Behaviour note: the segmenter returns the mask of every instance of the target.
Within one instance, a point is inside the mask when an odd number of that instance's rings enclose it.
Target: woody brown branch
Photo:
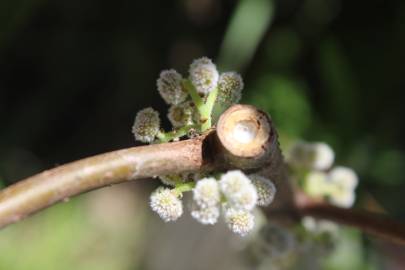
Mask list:
[[[365,232],[379,236],[397,243],[405,243],[405,229],[404,225],[388,218],[374,215],[369,213],[339,208],[299,197],[299,193],[294,192],[290,184],[278,143],[276,130],[270,118],[264,113],[251,106],[245,105],[235,105],[222,115],[219,121],[217,131],[213,130],[197,138],[176,142],[137,147],[116,151],[84,159],[46,171],[21,181],[5,189],[0,191],[0,228],[16,222],[57,202],[90,190],[131,180],[187,172],[198,172],[216,170],[239,169],[253,171],[268,177],[274,181],[277,187],[278,191],[275,201],[266,212],[271,219],[280,216],[286,217],[295,223],[302,216],[308,215],[322,219],[329,220],[359,228]],[[231,127],[242,121],[250,121],[255,130],[256,136],[252,142],[247,145],[235,144],[232,136]]]

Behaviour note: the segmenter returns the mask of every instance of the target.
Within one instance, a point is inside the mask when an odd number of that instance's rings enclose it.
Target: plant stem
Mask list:
[[[183,87],[186,89],[199,112],[201,115],[201,108],[202,108],[204,104],[203,100],[199,95],[196,90],[193,84],[188,79],[184,79],[186,80],[183,80]]]
[[[185,192],[191,191],[195,186],[195,182],[185,182],[187,183],[182,183],[176,184],[175,189],[174,189],[177,194],[180,195]]]
[[[311,216],[319,219],[328,220],[341,224],[354,227],[364,232],[381,237],[383,239],[400,244],[405,244],[405,224],[395,221],[387,216],[356,209],[349,209],[337,207],[321,201],[312,199],[306,196],[305,194],[298,192],[296,195],[296,209],[299,215],[304,216]]]
[[[218,94],[218,87],[215,87],[209,94],[206,101],[201,110],[201,118],[205,120],[205,121],[202,125],[201,129],[203,132],[207,130],[212,127],[212,111],[214,107],[215,102]]]
[[[78,194],[98,188],[131,180],[153,177],[159,175],[166,175],[194,171],[205,171],[209,166],[203,156],[203,143],[205,135],[191,140],[136,147],[120,150],[91,157],[58,167],[33,176],[8,187],[0,191],[0,228],[16,222],[57,202]]]
[[[174,139],[182,137],[186,135],[187,135],[190,130],[190,129],[198,127],[195,125],[188,125],[190,126],[181,127],[183,128],[172,130],[174,131],[166,132],[159,132],[157,136],[158,140],[159,139],[158,143],[166,143]]]

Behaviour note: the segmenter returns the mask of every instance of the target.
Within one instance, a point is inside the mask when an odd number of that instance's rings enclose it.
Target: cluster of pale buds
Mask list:
[[[349,208],[355,203],[355,190],[358,184],[358,178],[356,174],[351,168],[340,166],[332,167],[334,160],[334,153],[331,147],[324,143],[307,143],[302,141],[295,144],[290,150],[287,155],[287,161],[296,177],[300,177],[301,185],[306,193],[315,197],[323,197],[331,203],[341,207]]]
[[[219,180],[212,177],[208,177],[195,181],[178,184],[172,189],[159,187],[151,196],[150,204],[153,210],[165,221],[174,221],[182,215],[183,209],[181,201],[182,193],[191,190],[193,194],[193,202],[191,212],[191,216],[199,222],[203,224],[216,224],[222,212],[226,223],[233,232],[242,236],[248,234],[254,227],[254,215],[251,213],[256,206],[267,206],[271,204],[274,198],[276,191],[276,187],[270,180],[258,175],[252,175],[246,176],[242,171],[231,171],[222,174]]]
[[[219,115],[229,107],[240,100],[243,87],[243,82],[241,76],[235,72],[227,72],[219,74],[215,64],[208,57],[203,57],[193,61],[189,69],[189,75],[186,79],[174,69],[165,70],[161,72],[157,82],[157,89],[164,101],[170,106],[167,116],[173,127],[174,131],[167,133],[160,130],[160,120],[158,112],[150,108],[142,110],[137,114],[132,130],[135,136],[136,140],[146,143],[154,142],[157,139],[163,142],[177,139],[188,134],[191,129],[202,132],[210,128],[218,118]]]

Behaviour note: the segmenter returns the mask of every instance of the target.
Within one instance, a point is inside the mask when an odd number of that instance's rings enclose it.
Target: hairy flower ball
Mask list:
[[[157,87],[160,94],[167,104],[177,105],[184,101],[187,97],[187,93],[182,87],[182,77],[174,68],[169,70],[165,70],[160,73],[160,76],[157,81]]]
[[[221,190],[224,194],[226,197],[234,195],[232,194],[240,193],[243,189],[251,184],[251,182],[249,178],[242,172],[238,170],[233,170],[235,171],[229,171],[221,176],[221,178],[219,182]]]
[[[336,188],[329,194],[329,201],[334,205],[339,206],[345,208],[349,208],[353,206],[356,198],[354,190],[350,190],[346,189]]]
[[[216,206],[220,201],[220,194],[218,182],[213,178],[205,178],[198,181],[194,189],[193,190],[193,198],[197,205],[203,208]]]
[[[176,128],[194,124],[193,123],[197,113],[191,101],[187,101],[178,105],[172,105],[169,109],[168,115],[167,115],[172,125]]]
[[[221,74],[219,78],[218,85],[218,94],[217,98],[218,102],[225,104],[231,104],[240,102],[242,90],[244,86],[244,84],[242,78],[238,73],[234,72],[226,72],[222,74]]]
[[[327,177],[326,173],[317,171],[310,171],[306,176],[304,180],[305,180],[304,188],[306,192],[310,195],[315,196],[325,196],[329,194],[330,190],[330,185],[327,181]]]
[[[249,232],[253,230],[254,226],[254,218],[253,214],[247,211],[230,208],[226,210],[225,215],[225,221],[230,229],[235,233],[241,235],[239,236],[244,236],[248,234]]]
[[[194,210],[191,211],[191,216],[195,219],[202,224],[211,224],[209,225],[215,224],[218,220],[220,214],[220,210],[218,206],[202,207],[197,206]]]
[[[250,180],[245,174],[240,171],[229,171],[221,176],[220,185],[221,191],[225,196],[229,205],[233,208],[248,210],[253,209],[257,203],[258,196],[256,189]]]
[[[319,170],[325,170],[331,167],[334,161],[335,156],[333,151],[331,147],[324,143],[309,143],[300,141],[293,145],[290,150],[287,154],[287,162],[292,166],[298,168],[303,168]]]
[[[142,110],[137,113],[134,124],[132,130],[135,136],[136,140],[146,143],[152,142],[159,131],[160,126],[160,122],[159,113],[153,109],[149,107]]]
[[[174,221],[178,219],[182,215],[183,211],[183,206],[181,200],[175,195],[173,191],[167,188],[160,187],[152,193],[150,197],[150,205],[153,211],[155,211],[165,222]]]
[[[195,87],[198,93],[207,94],[213,90],[217,86],[218,78],[219,80],[219,75],[215,65],[210,59],[206,57],[202,57],[193,61],[193,62],[190,66],[189,72],[191,81]]]
[[[257,191],[258,196],[257,205],[262,206],[266,206],[270,205],[273,201],[276,193],[276,188],[273,182],[270,180],[266,178],[256,174],[253,174],[248,176],[251,180]]]
[[[314,143],[312,144],[311,145],[311,153],[312,163],[311,161],[312,168],[319,170],[325,170],[331,167],[334,161],[335,157],[334,151],[332,149],[328,144],[324,143]]]
[[[346,189],[353,190],[355,189],[358,184],[358,178],[355,172],[350,168],[345,167],[341,166],[337,166],[330,171],[328,175],[328,180],[332,183],[334,183],[341,186]]]

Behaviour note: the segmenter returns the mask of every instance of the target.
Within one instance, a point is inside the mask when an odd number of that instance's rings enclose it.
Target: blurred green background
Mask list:
[[[191,60],[205,55],[214,59],[221,71],[235,70],[243,74],[245,85],[243,103],[253,104],[269,112],[278,127],[283,148],[297,138],[313,141],[326,141],[336,150],[338,164],[353,167],[360,176],[357,206],[385,212],[400,220],[405,220],[403,193],[405,189],[405,136],[403,94],[405,87],[405,1],[365,1],[317,0],[249,0],[107,1],[89,1],[2,0],[0,8],[0,185],[6,186],[47,168],[95,154],[135,145],[130,129],[136,112],[143,107],[152,106],[164,115],[167,109],[156,90],[156,79],[161,69],[174,68],[185,74]],[[188,220],[177,226],[164,224],[149,212],[146,197],[158,181],[140,181],[83,195],[0,232],[0,269],[10,270],[31,269],[191,269],[208,269],[204,255],[214,263],[210,268],[219,269],[231,268],[218,255],[214,261],[209,243],[194,235],[207,230]],[[331,260],[322,267],[329,269],[404,269],[403,249],[367,238],[355,231],[349,230],[342,233],[342,242]],[[173,248],[192,254],[182,260]],[[196,237],[191,244],[184,239],[189,234]],[[222,257],[233,256],[230,251],[221,250]],[[166,262],[174,262],[176,267],[168,267]],[[216,236],[216,229],[207,229]],[[193,257],[196,252],[203,257]],[[174,237],[162,236],[163,232]]]

